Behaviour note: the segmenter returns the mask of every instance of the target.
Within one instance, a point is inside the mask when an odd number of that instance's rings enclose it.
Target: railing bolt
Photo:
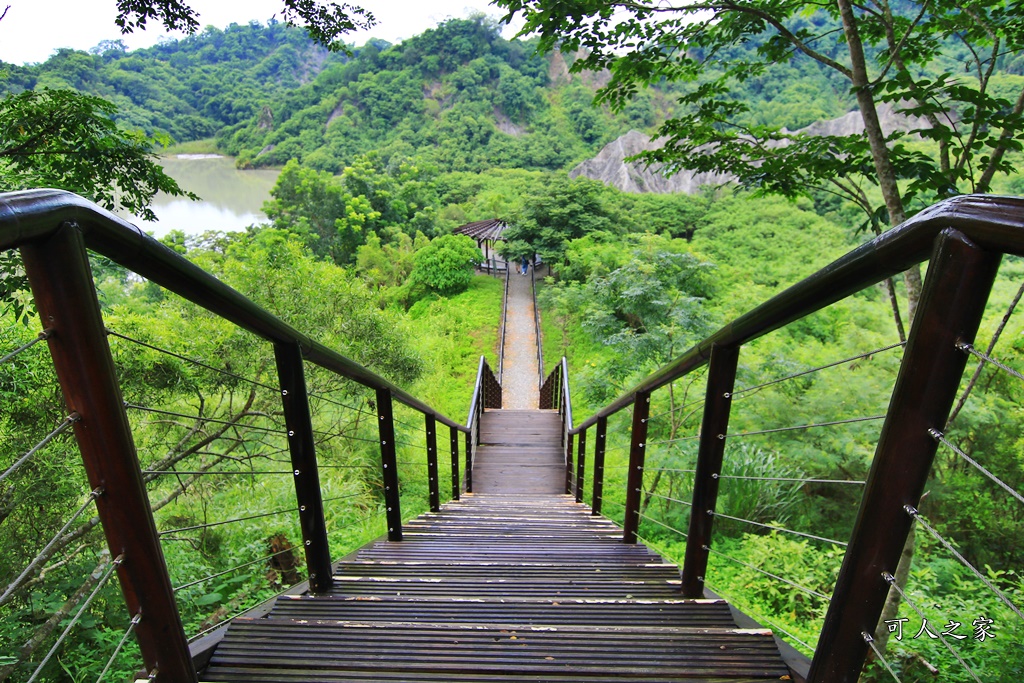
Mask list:
[[[295,476],[299,476],[300,474],[300,470],[297,469],[293,471]]]
[[[312,542],[310,540],[306,540],[305,543],[306,546],[310,546]]]

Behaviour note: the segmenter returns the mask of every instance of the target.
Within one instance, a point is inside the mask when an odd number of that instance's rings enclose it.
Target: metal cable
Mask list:
[[[212,475],[237,475],[242,476],[265,475],[292,475],[294,471],[226,471],[222,470],[218,471],[213,471],[209,470],[203,471],[156,470],[143,470],[141,474],[148,475],[168,475],[168,474],[201,476]]]
[[[906,342],[899,342],[870,351],[851,357],[782,377],[760,384],[742,388],[725,395],[735,398],[741,394],[750,392],[785,381],[816,372],[860,359],[895,348],[905,346]]]
[[[386,514],[386,510],[380,510],[376,512],[353,520],[345,526],[347,527],[354,523],[361,523],[371,519],[377,518],[382,516]]]
[[[986,577],[976,568],[928,523],[915,508],[905,504],[904,509],[914,520],[920,524],[937,540],[948,550],[966,567],[971,571],[1008,607],[1020,618],[1024,621],[1024,613],[1003,593]]]
[[[166,536],[180,532],[202,529],[261,518],[283,514],[289,512],[298,512],[294,507],[285,509],[238,518],[178,528],[158,532],[160,537]]]
[[[163,415],[196,420],[215,424],[219,424],[260,431],[279,434],[285,434],[284,428],[272,428],[252,425],[213,418],[210,418],[199,415],[193,415],[153,408],[127,402],[124,402],[124,408]],[[268,416],[259,415],[255,417],[266,417]]]
[[[282,554],[296,550],[294,546],[271,554],[236,566],[232,568],[173,588],[173,593],[188,588],[234,572],[238,570],[252,565],[261,563]]]
[[[785,634],[795,641],[803,646],[812,653],[817,649],[790,632],[784,629],[762,615],[758,615],[758,620],[763,621],[773,628]],[[730,598],[720,590],[711,585],[705,578],[704,585],[713,592],[730,603],[734,605],[736,604],[734,600]]]
[[[644,493],[649,496],[662,499],[692,507],[692,503],[667,496],[662,495],[649,491],[644,490]]]
[[[373,443],[378,443],[378,439],[373,439],[344,434],[343,432],[332,433],[313,430],[314,434],[327,437],[317,443],[324,443],[335,438],[341,438],[346,440]]]
[[[638,516],[643,519],[645,519],[665,528],[681,536],[686,539],[688,536],[687,534],[679,530],[669,526],[661,522],[642,513],[638,513]]]
[[[236,374],[229,371],[223,370],[171,351],[127,336],[109,329],[105,329],[107,334],[168,355],[218,373],[227,376],[270,390],[276,393],[280,393],[280,388],[259,382]]]
[[[41,332],[31,341],[26,343],[0,358],[0,364],[5,363],[35,345],[47,339],[51,336],[53,331],[50,329],[46,329]]]
[[[852,480],[841,480],[787,477],[766,477],[748,476],[711,474],[712,478],[719,479],[733,479],[752,480],[775,481],[788,481],[806,483],[854,484],[859,485],[865,485],[866,481]]]
[[[771,530],[783,532],[845,547],[849,544],[840,541],[793,530],[779,526],[773,526],[741,518],[736,517],[710,510],[707,512],[714,516],[720,517],[757,526]]]
[[[868,421],[885,419],[886,415],[863,417],[819,423],[814,423],[764,430],[737,433],[733,434],[718,434],[718,439],[735,438],[747,436],[808,429],[813,428]]]
[[[376,413],[357,407],[326,397],[326,393],[309,393],[308,396],[311,399],[315,398],[315,399],[354,411],[361,414],[377,417]]]
[[[336,465],[318,464],[318,469],[371,469],[377,467],[374,465]]]
[[[864,640],[875,654],[877,660],[880,661],[897,683],[903,683],[897,675],[882,654],[874,644],[874,638],[866,632],[862,632],[861,635]]]
[[[651,468],[645,467],[645,472],[659,472],[657,471],[666,472],[695,473],[697,471],[694,469],[664,468]]]
[[[671,439],[657,440],[649,440],[647,445],[660,444],[668,444],[692,440],[700,438],[700,434],[696,435]]]
[[[923,620],[927,619],[923,612],[912,602],[903,590],[899,587],[892,574],[883,571],[882,577],[901,596],[902,600],[914,610]],[[974,672],[951,646],[940,632],[937,636],[947,649],[961,664],[977,683],[982,683]]]
[[[61,529],[46,545],[28,565],[18,577],[11,583],[0,597],[0,605],[4,604],[6,600],[14,591],[18,589],[23,581],[44,559],[52,548],[65,534],[71,526],[103,492],[103,488],[98,488],[90,492],[88,499],[70,518]]]
[[[77,412],[73,412],[62,421],[62,423],[28,451],[6,470],[0,476],[0,483],[22,466],[26,462],[37,452],[44,447],[57,436],[68,429],[70,426],[81,419]]]
[[[980,471],[991,480],[1005,490],[1020,502],[1024,504],[1024,497],[1019,493],[957,447],[946,439],[942,433],[934,429],[929,429],[929,434],[934,438],[948,447]]]
[[[141,613],[134,616],[125,633],[122,637],[108,661],[106,665],[98,677],[96,683],[101,683],[104,677],[112,665],[114,661],[135,628],[137,624],[141,621]]]
[[[42,670],[81,618],[85,611],[116,570],[119,565],[123,562],[124,556],[122,553],[113,562],[104,575],[99,581],[93,591],[85,600],[76,614],[67,626],[28,680],[27,683],[32,683],[35,681]]]
[[[680,412],[692,406],[704,403],[705,399],[698,399],[684,404],[674,409],[672,409],[647,417],[648,421],[656,419],[675,413]]]
[[[710,553],[720,556],[726,559],[751,569],[782,582],[806,593],[824,600],[830,602],[831,598],[819,592],[801,585],[777,575],[713,549],[705,545],[701,547]]]
[[[1020,379],[1024,380],[1024,374],[1009,367],[973,347],[973,345],[963,342],[957,342],[955,346],[959,349],[977,357],[995,366]]]
[[[165,536],[180,532],[202,529],[255,519],[284,514],[288,512],[298,512],[298,508],[287,508],[272,512],[264,513],[216,522],[177,528],[159,532],[159,536]],[[358,493],[324,499],[320,502],[323,503],[360,496]]]

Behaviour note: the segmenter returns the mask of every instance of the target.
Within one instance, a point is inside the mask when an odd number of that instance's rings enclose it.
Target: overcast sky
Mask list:
[[[4,7],[10,6],[6,16],[0,23],[0,60],[16,64],[44,62],[57,48],[67,47],[86,51],[104,40],[123,39],[130,49],[151,46],[166,34],[159,24],[151,24],[147,30],[123,36],[114,22],[116,11],[116,0],[0,0],[0,14]],[[504,15],[499,9],[488,5],[488,0],[393,0],[389,2],[383,0],[349,1],[362,6],[376,15],[377,25],[368,32],[348,35],[343,39],[361,46],[369,36],[395,42],[416,35],[448,18],[464,18],[475,11],[498,17]],[[189,4],[198,12],[201,26],[211,25],[223,29],[232,22],[242,24],[256,20],[264,23],[284,6],[281,0],[192,0]],[[516,32],[510,26],[502,32],[508,38]]]

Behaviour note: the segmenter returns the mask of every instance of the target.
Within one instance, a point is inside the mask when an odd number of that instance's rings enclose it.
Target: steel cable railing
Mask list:
[[[922,495],[936,444],[947,448],[1019,502],[1022,493],[939,431],[956,399],[967,354],[1023,380],[1024,374],[970,344],[982,316],[987,294],[996,273],[998,251],[1024,254],[1024,201],[968,198],[944,204],[871,242],[727,326],[568,431],[569,439],[604,429],[608,419],[632,405],[632,425],[619,431],[630,440],[625,491],[593,505],[623,506],[624,541],[635,542],[641,522],[657,534],[686,538],[682,585],[684,597],[700,597],[705,589],[709,556],[754,571],[757,563],[726,548],[711,547],[711,519],[752,526],[751,538],[763,534],[793,535],[797,543],[824,542],[843,563],[834,587],[804,583],[814,598],[829,601],[818,646],[806,638],[795,639],[816,653],[808,678],[816,683],[856,680],[867,653],[880,647],[861,636],[876,627],[889,584],[867,579],[869,566],[877,577],[894,570],[911,526],[928,523],[905,515],[899,506]],[[891,275],[898,260],[902,267],[927,258],[930,246],[934,248],[921,306],[907,342],[884,344],[770,378],[735,387],[740,347]],[[782,407],[787,396],[800,396],[823,385],[817,373],[876,366],[898,370],[887,414],[872,413],[868,400],[858,401],[869,409],[862,418],[827,413],[795,426],[759,426],[744,415],[731,430],[728,425],[732,400],[769,392],[773,414],[799,413],[799,406]],[[839,541],[840,535],[791,530],[774,519],[716,509],[721,482],[725,505],[732,505],[730,485],[782,486],[782,492],[815,486],[808,494],[857,504],[855,487],[865,487],[850,542]],[[840,449],[851,440],[862,453],[874,437],[858,424],[882,422],[871,471],[862,476],[861,468],[843,469],[841,478],[828,471],[773,471],[748,465],[758,461],[754,450],[729,469],[725,443],[752,437],[768,439],[768,449],[792,442],[796,434],[829,433],[828,437],[814,438],[793,452],[816,456],[834,444]],[[705,401],[681,401],[653,410],[652,393],[707,366]],[[665,418],[694,417],[702,412],[701,431],[687,433]],[[622,471],[622,450],[599,467],[603,479]],[[1006,598],[997,583],[1015,580],[989,571],[989,583]],[[670,523],[688,509],[689,530]],[[762,570],[787,581],[794,578],[768,564]],[[964,553],[959,553],[975,578],[982,574]],[[578,486],[584,479],[582,470],[568,480]],[[668,492],[655,490],[658,479],[668,483]],[[797,380],[797,389],[781,389],[790,380]],[[687,488],[692,488],[692,502],[683,501]],[[839,534],[850,528],[831,522]],[[1008,311],[995,335],[1007,325]],[[901,348],[903,357],[886,355]],[[839,406],[845,389],[837,388]]]
[[[110,565],[96,583],[95,587],[86,599],[82,603],[78,611],[65,628],[51,648],[44,657],[26,683],[33,683],[44,669],[50,660],[80,620],[85,612],[124,560],[124,555],[120,555]]]
[[[863,639],[868,645],[875,656],[876,660],[882,663],[882,664],[887,671],[897,683],[903,683],[883,654],[874,643],[874,637],[866,632],[862,632]]]
[[[81,418],[77,413],[72,413],[65,418],[58,426],[51,431],[6,469],[0,475],[0,482],[2,482],[17,471],[37,453],[44,448],[58,436],[64,432]]]
[[[44,546],[17,577],[8,585],[0,596],[0,606],[6,604],[22,586],[30,575],[40,568],[52,555],[55,547],[65,536],[72,526],[103,493],[103,488],[97,488],[90,493],[86,500],[70,517],[61,528]]]
[[[176,543],[161,548],[156,519],[169,539],[217,543],[217,534],[252,534],[252,545],[265,528],[301,535],[310,591],[325,591],[331,580],[328,530],[331,542],[363,542],[377,534],[383,517],[391,540],[401,539],[400,487],[414,493],[429,487],[431,507],[438,505],[440,480],[437,470],[436,423],[449,428],[452,439],[444,459],[458,480],[458,435],[468,435],[474,427],[455,422],[383,378],[301,333],[135,228],[73,195],[50,190],[0,195],[0,249],[22,248],[25,269],[44,318],[55,323],[31,341],[18,334],[0,361],[5,370],[19,364],[46,340],[71,416],[42,441],[22,447],[1,481],[21,480],[38,459],[38,453],[74,427],[87,476],[116,483],[97,500],[97,517],[83,518],[90,499],[15,583],[64,565],[97,540],[88,534],[102,524],[111,546],[128,549],[116,575],[129,585],[147,588],[125,592],[131,619],[99,677],[117,670],[134,635],[151,679],[186,683],[197,679],[175,593],[214,604],[213,594],[254,573],[252,567],[289,556],[282,548],[228,561],[207,562],[197,555],[174,581],[163,558],[180,555]],[[87,247],[132,270],[152,285],[181,296],[194,326],[185,336],[163,338],[149,318],[108,315],[112,328],[127,320],[126,329],[108,329],[87,267]],[[235,481],[246,491],[206,522],[206,507],[228,484]],[[284,505],[277,483],[288,473],[295,483],[294,505]],[[480,393],[480,407],[500,399],[500,386],[490,381]],[[425,426],[392,411],[394,402],[428,418]],[[56,563],[46,555],[60,544],[81,543]],[[463,452],[470,464],[475,443],[467,438]],[[221,623],[188,630],[211,634]],[[23,590],[15,585],[4,592],[7,601]],[[190,624],[199,622],[188,606]],[[206,594],[193,595],[208,583]]]
[[[730,397],[735,398],[787,381],[859,360],[871,357],[875,355],[892,349],[905,347],[906,342],[897,342],[849,357],[776,378],[765,382],[728,392]]]
[[[22,353],[28,350],[37,344],[44,341],[50,337],[53,330],[47,329],[41,332],[33,339],[21,345],[2,357],[0,357],[0,365],[1,365],[13,359]]]
[[[906,505],[905,509],[910,516],[936,540],[944,547],[965,567],[981,581],[1002,602],[1021,619],[1024,620],[1024,613],[979,570],[956,549],[949,540],[945,538],[929,524],[913,506]]]
[[[927,617],[918,605],[917,606],[901,588],[893,575],[887,572],[883,572],[882,577],[900,596],[903,602],[909,606],[922,620],[922,630],[927,625]],[[961,656],[949,643],[944,637],[941,632],[935,635],[945,647],[962,666],[967,673],[978,683],[982,683],[974,671],[964,660]]]

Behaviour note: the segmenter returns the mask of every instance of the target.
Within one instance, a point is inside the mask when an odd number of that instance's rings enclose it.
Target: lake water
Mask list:
[[[199,202],[159,194],[155,197],[152,208],[159,220],[155,222],[147,222],[130,215],[124,215],[126,219],[159,237],[175,229],[191,234],[200,234],[209,230],[240,231],[253,224],[268,222],[261,210],[262,204],[267,200],[279,174],[277,170],[237,170],[233,158],[216,155],[178,155],[161,158],[160,162],[167,174],[176,180],[183,189],[194,192],[202,198]]]

